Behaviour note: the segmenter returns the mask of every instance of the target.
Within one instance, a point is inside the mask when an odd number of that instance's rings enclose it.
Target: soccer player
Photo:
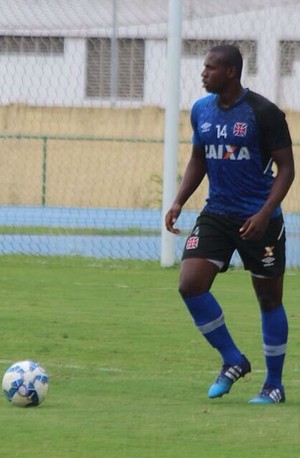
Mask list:
[[[240,81],[243,63],[242,55],[237,47],[229,45],[214,46],[206,55],[202,77],[203,86],[209,94],[194,103],[191,113],[191,122],[193,130],[193,144],[192,153],[175,199],[165,217],[166,229],[175,234],[181,232],[174,225],[180,214],[183,206],[207,175],[209,183],[209,192],[206,202],[185,245],[181,265],[179,291],[197,327],[211,346],[220,353],[223,367],[208,392],[209,398],[218,398],[229,392],[234,383],[251,371],[251,364],[233,340],[226,325],[222,309],[210,290],[216,275],[227,270],[233,252],[237,249],[245,269],[250,271],[253,285],[261,312],[262,333],[266,370],[266,377],[259,394],[248,402],[256,404],[284,403],[285,396],[282,377],[288,334],[288,321],[282,301],[285,264],[285,226],[280,205],[294,180],[294,162],[290,136],[284,113],[274,104],[262,96],[242,86]],[[277,169],[276,177],[271,168],[274,162]]]

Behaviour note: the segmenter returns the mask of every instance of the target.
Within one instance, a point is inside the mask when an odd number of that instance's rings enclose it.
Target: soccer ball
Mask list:
[[[41,404],[47,395],[48,391],[49,381],[48,376],[44,369],[37,363],[29,360],[25,360],[16,363],[7,369],[3,377],[2,384],[2,392],[5,398],[12,403],[12,405],[20,407],[35,406]]]

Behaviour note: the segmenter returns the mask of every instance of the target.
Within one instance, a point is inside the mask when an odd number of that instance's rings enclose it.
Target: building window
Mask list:
[[[32,54],[55,55],[64,53],[64,38],[60,37],[42,37],[20,36],[0,36],[0,54]]]
[[[233,41],[225,40],[183,40],[183,56],[190,57],[204,56],[208,52],[210,48],[214,46],[219,45],[229,44],[237,46],[240,50],[243,56],[244,60],[247,60],[247,71],[248,75],[256,75],[257,71],[257,45],[256,41],[251,41],[237,40]]]
[[[111,44],[110,39],[104,39],[92,38],[87,40],[87,72],[86,95],[89,97],[95,97],[106,98],[110,96],[110,66]]]
[[[143,99],[144,89],[144,70],[145,48],[144,40],[138,39],[118,39],[116,43],[116,60],[115,65],[111,65],[112,49],[112,43],[110,39],[106,38],[89,38],[87,41],[87,74],[86,93],[87,97],[100,98],[110,98],[115,95],[118,100],[139,100]],[[116,82],[115,90],[112,86],[112,81]],[[111,75],[111,71],[115,71],[115,75]],[[113,94],[114,89],[116,93]]]
[[[280,76],[289,76],[293,74],[295,61],[300,61],[300,41],[280,41]]]

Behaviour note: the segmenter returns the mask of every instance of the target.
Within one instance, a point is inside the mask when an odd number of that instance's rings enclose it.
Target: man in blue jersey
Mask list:
[[[226,325],[222,309],[210,290],[216,275],[227,270],[234,250],[238,251],[245,268],[250,271],[253,285],[261,310],[262,332],[266,369],[266,376],[261,391],[248,402],[256,404],[283,403],[285,399],[282,377],[288,334],[288,322],[282,301],[285,264],[285,228],[280,205],[294,180],[294,165],[290,134],[283,112],[267,99],[243,87],[240,83],[243,61],[239,48],[229,45],[213,47],[206,56],[202,76],[203,84],[209,95],[196,101],[191,111],[191,122],[193,130],[193,150],[176,197],[165,218],[167,230],[177,235],[180,231],[174,225],[180,214],[183,206],[207,175],[209,182],[209,193],[205,204],[185,245],[181,265],[179,291],[197,327],[212,347],[218,349],[223,361],[220,373],[208,391],[209,398],[218,398],[229,392],[234,383],[251,371],[251,364],[234,342]],[[273,162],[278,169],[275,177],[272,171]]]

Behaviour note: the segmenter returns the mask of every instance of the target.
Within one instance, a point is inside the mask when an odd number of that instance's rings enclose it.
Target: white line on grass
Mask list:
[[[112,367],[95,367],[93,364],[93,370],[96,370],[100,372],[121,373],[128,373],[139,372],[141,371],[129,370],[131,369],[125,370],[120,368]],[[68,369],[81,370],[86,370],[87,366],[73,364],[51,363],[47,363],[47,367],[52,367]],[[18,361],[13,361],[5,359],[1,359],[0,364],[11,365]],[[205,371],[195,371],[199,374],[216,374],[216,371],[209,370]],[[265,373],[265,369],[254,369],[251,373]],[[300,367],[295,367],[289,371],[296,373],[300,371]],[[168,370],[168,373],[174,372],[169,370]]]

